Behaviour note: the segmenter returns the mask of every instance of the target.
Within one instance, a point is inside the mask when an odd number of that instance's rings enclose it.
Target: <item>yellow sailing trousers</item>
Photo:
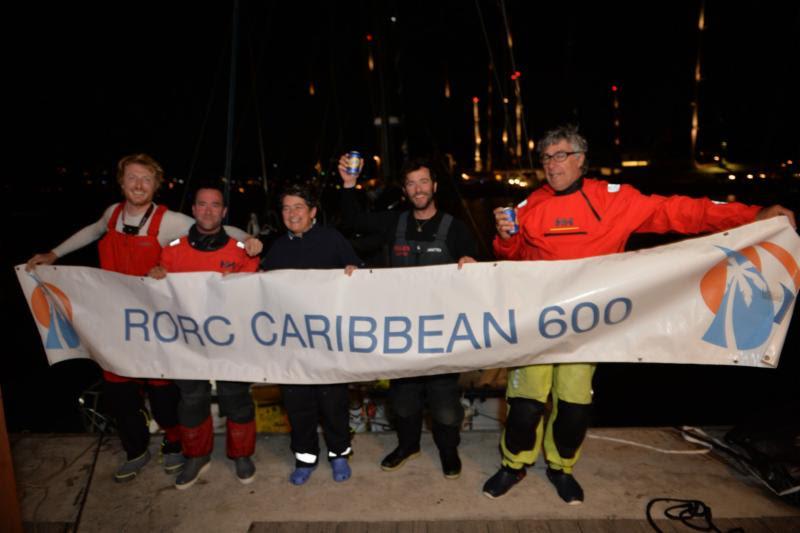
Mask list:
[[[551,468],[569,473],[580,456],[580,447],[588,425],[588,407],[592,401],[592,380],[596,364],[575,363],[567,364],[536,365],[516,368],[509,371],[506,397],[509,402],[508,421],[501,440],[502,465],[519,469],[533,464],[537,458],[543,442],[546,460]],[[514,409],[524,410],[526,403],[515,399],[535,400],[526,404],[542,406],[538,413],[518,416]],[[557,423],[560,402],[563,411],[570,410],[570,421],[563,421],[558,430],[554,431]],[[532,443],[532,447],[510,451],[506,441]],[[552,394],[552,409],[545,428],[544,416],[544,405]],[[560,450],[575,447],[568,457],[562,457]],[[574,443],[568,446],[557,439]],[[535,432],[535,437],[529,434],[524,432]],[[531,423],[526,425],[526,419]],[[578,416],[572,415],[579,412]]]

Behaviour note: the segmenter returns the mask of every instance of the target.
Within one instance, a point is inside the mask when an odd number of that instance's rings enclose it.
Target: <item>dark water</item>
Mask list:
[[[0,312],[4,349],[0,361],[0,380],[9,431],[70,432],[83,430],[77,399],[81,392],[100,379],[99,369],[90,361],[74,360],[48,367],[36,329],[16,280],[13,265],[23,262],[35,252],[49,250],[81,226],[95,220],[106,206],[116,200],[114,188],[16,189],[6,188],[7,197],[17,199],[10,208],[9,231],[2,233],[3,264],[0,287],[3,305]],[[595,381],[594,426],[654,426],[688,424],[731,425],[750,423],[771,426],[798,424],[800,417],[800,379],[798,319],[796,310],[779,366],[773,370],[722,366],[677,365],[603,364],[597,369]],[[474,223],[481,242],[488,246],[491,238],[491,208],[510,203],[508,195],[466,190],[460,201],[450,194],[440,202]],[[96,246],[90,246],[65,258],[64,264],[97,265]],[[761,199],[764,204],[783,193],[781,202],[797,209],[795,189],[780,189]],[[648,246],[664,240],[642,238],[632,246]],[[168,194],[163,201],[176,209],[180,199]],[[241,224],[247,210],[242,206],[239,220],[235,216],[232,223]],[[447,194],[447,187],[440,187],[440,193]]]

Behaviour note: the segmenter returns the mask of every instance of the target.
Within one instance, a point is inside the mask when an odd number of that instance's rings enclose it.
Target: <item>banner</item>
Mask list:
[[[124,275],[90,268],[57,266],[41,267],[28,274],[21,265],[16,270],[51,364],[68,358],[91,357],[104,368],[124,376],[285,383],[347,382],[546,363],[594,362],[684,363],[776,367],[800,283],[800,240],[783,216],[716,234],[643,251],[570,261],[488,262],[475,264],[389,269],[359,269],[350,278],[340,270],[289,270],[225,276],[215,273],[170,274],[164,281]]]

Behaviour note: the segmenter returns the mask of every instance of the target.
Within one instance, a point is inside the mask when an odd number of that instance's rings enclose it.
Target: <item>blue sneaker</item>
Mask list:
[[[296,467],[290,476],[290,482],[295,485],[302,485],[307,482],[316,466],[316,465],[309,467],[303,467],[305,466]]]
[[[351,477],[351,470],[348,459],[345,457],[337,457],[330,460],[333,472],[333,477],[334,481],[339,482],[343,482],[347,480]]]

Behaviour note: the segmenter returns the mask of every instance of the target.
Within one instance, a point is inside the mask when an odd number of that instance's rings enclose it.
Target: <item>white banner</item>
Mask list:
[[[54,266],[37,268],[32,274],[17,266],[18,278],[38,326],[51,364],[74,357],[91,357],[104,368],[124,376],[198,379],[211,378],[246,382],[301,383],[345,382],[544,363],[587,362],[692,363],[776,367],[800,284],[800,240],[783,216],[713,235],[643,251],[578,260],[467,264],[461,271],[454,265],[393,269],[360,269],[349,278],[340,270],[292,270],[224,276],[216,273],[171,274],[164,280],[128,276],[90,268]]]

